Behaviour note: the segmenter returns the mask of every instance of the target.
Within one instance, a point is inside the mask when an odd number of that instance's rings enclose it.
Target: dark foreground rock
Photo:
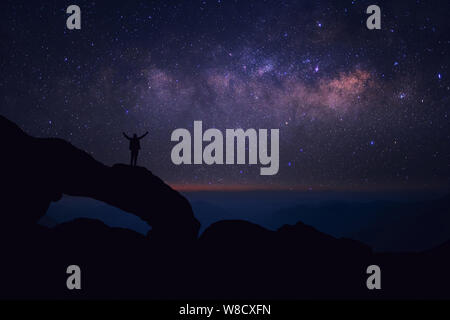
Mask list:
[[[97,161],[85,152],[60,139],[41,139],[30,137],[14,124],[0,116],[0,145],[5,154],[0,160],[4,190],[3,206],[4,210],[3,219],[7,232],[13,224],[19,230],[33,226],[46,212],[51,201],[58,201],[63,194],[94,198],[136,215],[152,226],[151,236],[155,241],[172,242],[179,245],[196,239],[200,225],[194,216],[189,202],[180,194],[171,188],[145,168],[124,165],[106,166]]]
[[[245,221],[224,221],[213,224],[197,239],[199,225],[187,200],[146,169],[118,165],[111,167],[105,166],[84,152],[61,140],[32,138],[6,119],[0,117],[0,146],[4,151],[0,163],[3,190],[0,203],[0,225],[1,273],[0,298],[54,298],[58,299],[97,298],[146,298],[150,299],[239,298],[313,299],[318,298],[360,299],[417,298],[450,298],[449,256],[450,244],[446,243],[430,251],[414,254],[376,254],[368,247],[356,241],[331,237],[301,223],[271,231]],[[88,219],[79,219],[50,229],[38,225],[37,221],[45,214],[51,201],[58,201],[63,194],[95,198],[139,216],[153,227],[148,237],[129,230],[108,227],[101,222]],[[74,263],[82,269],[82,289],[70,291],[66,288],[66,268]],[[367,267],[373,264],[379,265],[382,271],[382,290],[371,291],[366,288]]]

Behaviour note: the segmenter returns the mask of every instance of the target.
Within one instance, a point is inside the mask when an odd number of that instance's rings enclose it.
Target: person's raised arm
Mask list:
[[[139,139],[141,139],[145,137],[148,133],[148,130],[146,133],[139,137]]]
[[[127,139],[130,140],[131,138],[124,133],[126,132],[123,132],[123,136]]]

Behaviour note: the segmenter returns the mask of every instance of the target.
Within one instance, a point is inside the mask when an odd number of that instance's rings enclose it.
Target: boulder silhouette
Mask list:
[[[60,139],[52,139],[34,138],[26,134],[16,125],[0,115],[0,145],[7,155],[1,158],[2,180],[6,193],[4,204],[2,227],[8,231],[15,227],[16,231],[34,227],[37,220],[45,214],[51,201],[58,201],[63,194],[94,198],[136,215],[148,223],[152,228],[150,236],[156,241],[162,241],[182,245],[196,239],[200,225],[194,216],[190,204],[181,194],[174,190],[145,168],[118,164],[111,167],[102,164],[85,152]]]

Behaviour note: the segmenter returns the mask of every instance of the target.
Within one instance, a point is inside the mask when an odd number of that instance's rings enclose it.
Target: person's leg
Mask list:
[[[138,152],[134,151],[132,152],[131,165],[132,166],[136,166],[136,163],[137,153]]]
[[[138,151],[136,151],[135,156],[134,165],[137,166]]]
[[[133,166],[133,159],[134,155],[132,151],[131,153],[130,164],[130,166]]]

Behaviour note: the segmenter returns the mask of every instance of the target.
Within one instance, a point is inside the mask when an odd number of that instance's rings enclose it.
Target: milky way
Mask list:
[[[128,146],[121,133],[151,133],[143,141],[139,162],[170,183],[181,188],[211,188],[356,189],[447,188],[450,181],[449,112],[450,76],[449,70],[450,26],[447,17],[450,7],[448,1],[405,1],[377,2],[382,10],[382,30],[369,31],[366,27],[366,9],[372,1],[110,1],[106,2],[78,1],[82,14],[82,30],[72,31],[65,29],[66,3],[56,1],[34,3],[6,1],[1,11],[1,113],[17,123],[32,135],[64,138],[106,164],[128,161]],[[202,120],[205,128],[275,128],[280,129],[280,171],[276,176],[260,177],[258,165],[214,166],[175,166],[170,159],[170,133],[177,128],[192,129],[194,120]]]

